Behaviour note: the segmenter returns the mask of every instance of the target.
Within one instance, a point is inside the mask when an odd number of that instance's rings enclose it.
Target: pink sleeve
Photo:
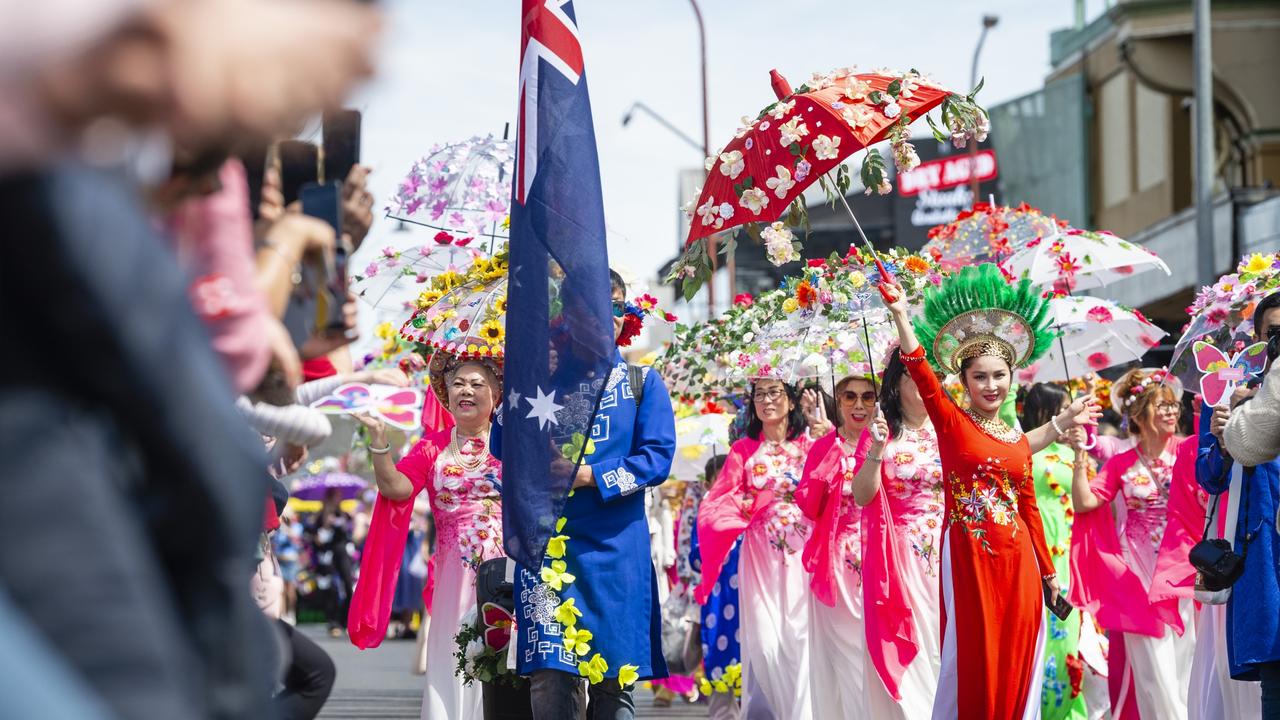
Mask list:
[[[750,524],[750,509],[742,506],[743,486],[747,461],[759,446],[758,441],[745,438],[734,444],[714,484],[700,505],[697,520],[697,526],[702,565],[701,581],[695,592],[695,600],[704,605],[718,579],[724,562],[737,538]],[[769,492],[765,491],[757,497],[757,501],[767,505]]]
[[[270,360],[269,323],[274,319],[256,285],[256,261],[253,249],[253,232],[245,170],[239,160],[226,161],[219,172],[220,190],[208,196],[185,201],[169,217],[176,240],[179,259],[194,279],[190,291],[192,306],[211,332],[213,349],[220,356],[238,392],[248,392],[260,382]]]
[[[1133,458],[1129,457],[1132,451],[1127,451],[1110,458],[1090,483],[1090,488],[1103,504],[1110,503],[1120,491],[1123,475],[1133,464]],[[1100,506],[1099,510],[1105,509]]]
[[[379,494],[376,499],[360,563],[360,579],[352,595],[348,619],[348,635],[353,644],[362,649],[378,646],[384,638],[390,615],[397,581],[410,528],[415,497],[427,483],[430,471],[448,435],[443,432],[422,437],[396,467],[413,482],[414,494],[404,500],[392,501]]]

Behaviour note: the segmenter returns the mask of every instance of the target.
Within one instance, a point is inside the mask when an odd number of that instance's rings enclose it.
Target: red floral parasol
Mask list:
[[[967,96],[956,95],[914,71],[904,73],[887,70],[859,73],[844,69],[817,75],[795,92],[775,70],[772,74],[773,86],[779,100],[765,108],[717,154],[707,160],[709,174],[697,200],[685,209],[692,219],[685,251],[668,279],[685,281],[687,296],[712,276],[706,238],[720,231],[749,223],[773,223],[760,233],[775,265],[798,259],[798,245],[785,224],[776,221],[796,204],[795,211],[804,217],[803,192],[817,180],[832,195],[842,199],[851,184],[848,167],[841,163],[853,154],[887,138],[892,143],[895,162],[900,172],[914,168],[920,162],[909,140],[909,123],[941,105],[943,124],[959,148],[971,138],[984,139],[989,126],[986,114],[973,100],[979,88]],[[874,148],[865,155],[860,174],[865,191],[886,194],[891,190],[883,157]],[[940,141],[948,137],[929,119]]]

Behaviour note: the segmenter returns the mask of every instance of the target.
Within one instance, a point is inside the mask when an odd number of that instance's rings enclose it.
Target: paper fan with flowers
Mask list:
[[[1280,253],[1255,253],[1241,259],[1235,272],[1222,277],[1213,285],[1200,288],[1187,312],[1191,317],[1175,347],[1170,365],[1171,370],[1189,387],[1197,387],[1201,373],[1197,369],[1191,349],[1197,340],[1202,340],[1227,353],[1239,352],[1253,342],[1253,314],[1258,302],[1274,292],[1280,292]]]

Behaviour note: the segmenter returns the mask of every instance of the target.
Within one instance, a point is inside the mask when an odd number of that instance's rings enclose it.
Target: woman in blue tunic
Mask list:
[[[516,576],[517,672],[530,676],[534,718],[558,719],[581,716],[580,677],[588,678],[592,717],[629,718],[635,714],[631,688],[637,680],[667,676],[661,645],[661,624],[656,577],[650,558],[644,488],[661,484],[667,479],[675,450],[674,416],[668,391],[657,373],[629,365],[615,353],[614,366],[605,385],[580,471],[537,576],[520,567]],[[615,339],[621,332],[625,287],[615,275],[613,288]]]

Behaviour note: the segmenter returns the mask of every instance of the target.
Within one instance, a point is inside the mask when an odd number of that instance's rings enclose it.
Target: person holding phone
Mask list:
[[[935,699],[941,663],[939,565],[943,516],[943,477],[937,436],[916,385],[894,347],[886,361],[879,402],[880,415],[872,424],[868,453],[869,459],[853,478],[853,499],[864,508],[863,603],[869,651],[865,685],[869,717],[902,720],[929,716]],[[908,635],[912,638],[899,640],[901,656],[913,658],[905,663],[894,662],[889,643],[872,639]]]
[[[1059,592],[1056,571],[1046,544],[1031,474],[1031,456],[1075,426],[1095,422],[1100,411],[1092,397],[1079,399],[1048,423],[1024,433],[999,419],[1015,369],[1029,364],[1046,351],[1053,341],[1046,309],[1047,301],[1025,280],[1015,286],[1010,286],[993,263],[963,269],[926,296],[922,316],[913,324],[901,286],[889,279],[879,289],[890,309],[901,345],[899,352],[937,430],[944,477],[945,526],[941,556],[944,617],[942,665],[933,718],[1028,718],[1037,716],[1043,676],[1044,603],[1057,604]],[[950,398],[927,359],[945,372],[959,375],[970,400],[965,409]]]
[[[880,457],[867,452],[872,433],[865,432],[874,421],[880,436],[888,435],[882,419],[877,416],[877,391],[871,375],[849,375],[836,383],[834,390],[838,411],[837,426],[814,443],[807,455],[800,484],[795,491],[795,502],[815,528],[804,547],[802,562],[811,575],[808,613],[810,628],[822,628],[811,637],[809,684],[814,717],[846,717],[865,704],[864,670],[867,642],[863,625],[861,509],[852,497],[854,476],[865,463],[879,463]]]
[[[1082,428],[1075,428],[1034,455],[1032,465],[1038,504],[1045,531],[1045,536],[1055,567],[1059,585],[1069,587],[1069,555],[1073,517],[1072,488],[1078,484],[1087,484],[1093,469]],[[1045,682],[1041,699],[1041,717],[1047,720],[1062,720],[1087,717],[1083,662],[1090,658],[1102,666],[1093,670],[1107,672],[1101,647],[1094,647],[1082,655],[1079,648],[1081,640],[1082,612],[1073,612],[1064,619],[1047,610],[1045,617],[1049,629],[1045,657]],[[1070,402],[1068,391],[1058,384],[1036,383],[1025,394],[1020,422],[1025,427],[1037,427],[1064,410]],[[1098,701],[1106,702],[1105,687]],[[1095,672],[1089,677],[1100,677]]]

